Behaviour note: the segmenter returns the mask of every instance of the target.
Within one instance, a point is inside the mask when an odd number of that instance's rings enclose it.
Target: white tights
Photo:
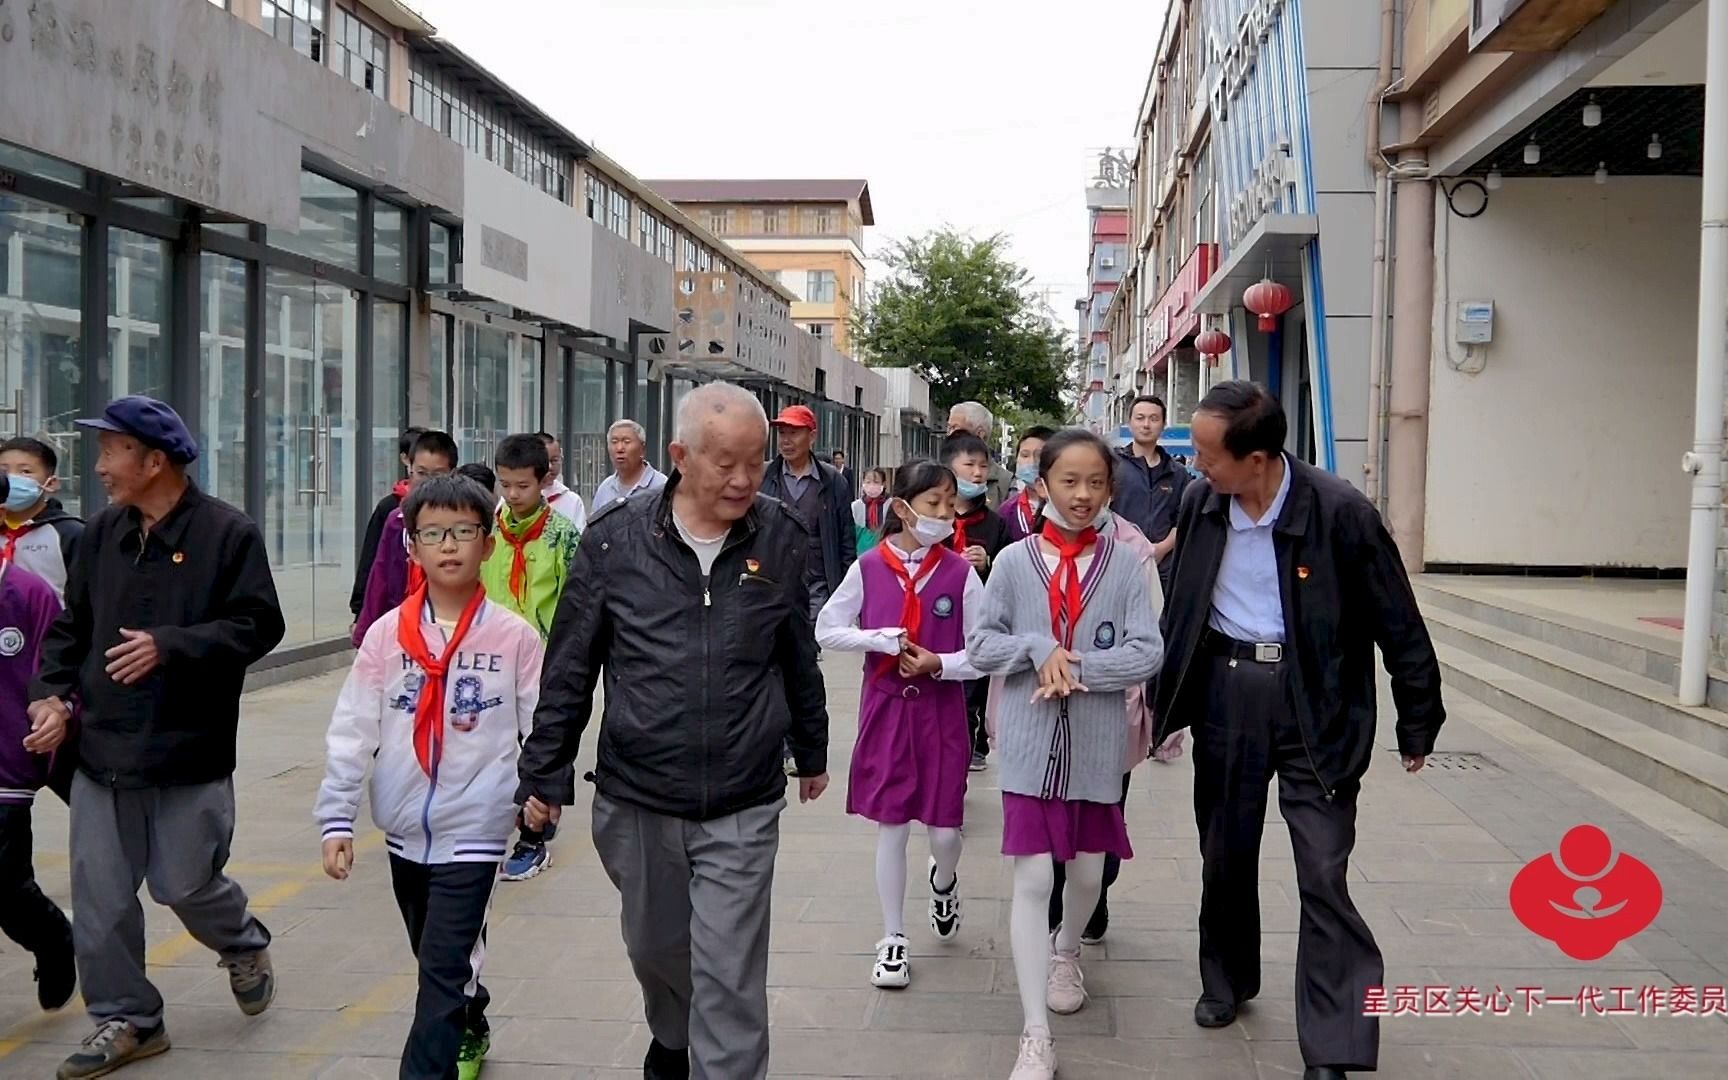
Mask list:
[[[1014,857],[1010,936],[1026,1031],[1049,1034],[1047,988],[1050,942],[1048,927],[1050,898],[1054,887],[1054,873],[1051,855]],[[1101,893],[1105,856],[1101,853],[1081,853],[1065,865],[1066,881],[1063,896],[1064,921],[1056,934],[1056,947],[1064,953],[1078,953],[1085,917],[1074,921],[1067,913],[1089,914],[1096,906]]]
[[[907,854],[911,824],[880,824],[876,857],[876,879],[883,916],[885,936],[904,934],[904,909],[907,881]],[[958,829],[931,827],[927,829],[930,853],[936,863],[936,879],[938,883],[950,883],[954,880],[962,849],[961,833]]]

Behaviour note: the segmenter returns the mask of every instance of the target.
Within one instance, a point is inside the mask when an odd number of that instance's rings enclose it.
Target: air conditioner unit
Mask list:
[[[1110,256],[1102,256],[1099,262],[1100,267],[1107,269],[1114,268],[1116,264],[1116,260]]]

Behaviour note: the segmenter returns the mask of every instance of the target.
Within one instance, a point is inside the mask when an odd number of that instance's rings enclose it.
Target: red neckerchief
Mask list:
[[[393,487],[393,493],[398,500],[404,499],[409,491],[409,481],[405,479],[397,481]]]
[[[4,536],[4,546],[0,550],[0,563],[11,564],[14,560],[17,541],[30,533],[35,526],[34,520],[15,526],[0,526],[0,535]]]
[[[1049,602],[1053,636],[1067,649],[1072,647],[1074,632],[1082,611],[1081,579],[1077,559],[1087,546],[1097,540],[1096,530],[1089,527],[1081,531],[1073,542],[1069,542],[1053,524],[1046,522],[1040,536],[1058,550],[1058,564],[1050,579]]]
[[[981,507],[969,513],[957,516],[955,520],[953,538],[953,550],[964,553],[968,545],[967,538],[967,526],[981,524],[987,512],[987,507]]]
[[[934,571],[944,555],[943,549],[939,546],[928,548],[921,563],[915,572],[909,572],[896,546],[891,541],[878,545],[885,563],[900,584],[904,592],[900,623],[908,643],[917,644],[921,620],[921,608],[917,585]],[[884,656],[884,668],[895,661],[893,657]]]
[[[882,523],[882,509],[887,499],[885,495],[872,499],[866,496],[863,500],[865,509],[865,523],[867,528],[873,531],[879,531]]]
[[[427,597],[425,587],[411,592],[399,609],[398,643],[407,655],[425,674],[416,702],[413,737],[414,748],[422,769],[432,777],[442,750],[446,671],[484,600],[484,589],[477,584],[439,658],[433,658],[424,638],[422,623]]]
[[[553,511],[549,503],[544,502],[519,537],[513,536],[506,522],[506,508],[500,508],[497,512],[500,536],[512,548],[512,562],[509,580],[510,593],[520,603],[525,603],[525,596],[527,569],[526,546],[540,538]]]

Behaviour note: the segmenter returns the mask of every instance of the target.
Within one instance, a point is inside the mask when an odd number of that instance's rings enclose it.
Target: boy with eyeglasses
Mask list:
[[[500,441],[494,463],[498,490],[504,500],[495,513],[497,542],[481,570],[481,579],[490,600],[527,620],[545,641],[549,634],[579,538],[577,527],[554,508],[542,492],[551,468],[547,445],[536,435],[518,434]],[[553,858],[547,845],[557,829],[552,823],[542,832],[525,827],[501,875],[506,882],[530,879],[550,867]]]
[[[367,631],[335,707],[327,737],[327,770],[314,810],[322,832],[323,870],[336,881],[348,878],[354,861],[354,825],[369,763],[373,821],[384,832],[392,885],[420,971],[415,1013],[403,1053],[400,1075],[405,1080],[474,1080],[489,1049],[488,992],[479,980],[490,901],[518,809],[514,800],[520,742],[529,733],[538,697],[543,651],[539,634],[519,616],[487,598],[480,569],[493,550],[493,495],[463,476],[422,479],[401,507],[412,556],[424,576],[420,585]]]

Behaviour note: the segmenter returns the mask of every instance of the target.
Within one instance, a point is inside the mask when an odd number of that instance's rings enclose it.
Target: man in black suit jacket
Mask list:
[[[1373,935],[1349,898],[1346,878],[1360,784],[1374,750],[1376,645],[1391,679],[1402,765],[1411,774],[1421,769],[1444,719],[1438,662],[1396,548],[1372,505],[1344,481],[1284,454],[1287,424],[1281,404],[1260,386],[1235,380],[1217,385],[1204,398],[1191,424],[1198,466],[1206,478],[1188,485],[1176,523],[1173,582],[1162,617],[1166,660],[1154,687],[1155,745],[1181,728],[1193,728],[1196,815],[1203,858],[1199,959],[1203,989],[1194,1017],[1202,1027],[1227,1026],[1260,988],[1258,858],[1269,780],[1278,776],[1280,809],[1290,832],[1302,905],[1295,993],[1297,1029],[1308,1080],[1327,1080],[1377,1066],[1378,1021],[1363,1015],[1365,992],[1383,983],[1384,967]]]

